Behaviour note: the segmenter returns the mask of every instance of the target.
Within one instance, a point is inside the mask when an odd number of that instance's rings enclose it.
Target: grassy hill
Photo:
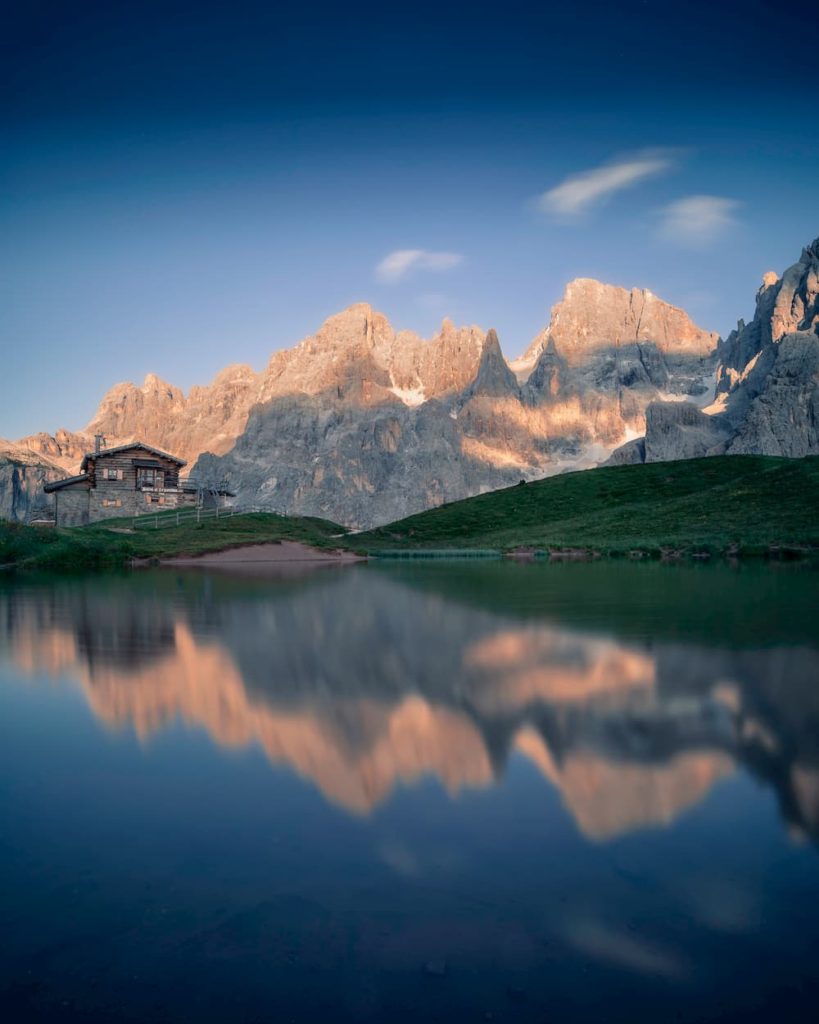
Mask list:
[[[131,524],[131,519],[113,519],[91,526],[66,529],[38,528],[0,521],[0,567],[19,567],[27,569],[79,569],[123,566],[135,558],[149,558],[176,555],[193,555],[242,545],[283,540],[295,540],[320,548],[334,549],[344,545],[345,528],[329,521],[313,518],[286,517],[261,513],[256,513],[157,529],[143,528],[135,532],[127,532]]]
[[[348,539],[358,549],[374,553],[421,551],[435,549],[491,549],[507,551],[519,548],[552,549],[579,548],[614,554],[634,551],[721,552],[737,548],[740,554],[761,554],[772,548],[819,547],[819,458],[787,459],[757,456],[732,456],[587,470],[515,486],[443,506]]]

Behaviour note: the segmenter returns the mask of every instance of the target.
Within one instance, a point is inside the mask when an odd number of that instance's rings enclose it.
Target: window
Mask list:
[[[106,474],[105,478],[108,480],[116,480],[120,479],[120,472],[116,469],[109,468],[106,470]]]
[[[163,471],[143,468],[137,468],[137,486],[141,488],[161,489],[163,485]]]
[[[121,507],[123,502],[119,499],[103,499],[101,504],[105,507]]]

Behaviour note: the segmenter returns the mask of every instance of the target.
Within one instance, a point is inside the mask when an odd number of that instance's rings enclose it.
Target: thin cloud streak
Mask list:
[[[706,195],[692,195],[672,202],[661,210],[660,234],[666,239],[680,244],[697,246],[707,244],[713,241],[737,222],[733,214],[741,204],[736,199]]]
[[[419,249],[394,250],[381,260],[375,269],[376,277],[384,282],[393,283],[397,282],[416,270],[439,272],[451,269],[462,262],[462,256],[458,253],[442,251],[436,252]]]
[[[541,195],[538,200],[538,206],[544,212],[566,216],[577,216],[588,211],[592,206],[603,202],[618,191],[631,187],[644,180],[670,169],[675,164],[670,154],[654,151],[631,156],[621,160],[570,175],[559,184]]]

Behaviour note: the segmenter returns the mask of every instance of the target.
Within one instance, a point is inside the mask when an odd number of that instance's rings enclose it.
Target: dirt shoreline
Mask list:
[[[346,551],[336,550],[323,550],[295,541],[274,542],[245,545],[192,555],[174,556],[158,559],[161,566],[192,567],[238,567],[247,568],[271,566],[324,565],[345,565],[367,560],[363,557]]]

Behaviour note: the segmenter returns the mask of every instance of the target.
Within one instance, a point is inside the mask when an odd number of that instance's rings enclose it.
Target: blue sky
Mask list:
[[[522,4],[326,4],[177,2],[29,3],[12,13],[0,47],[0,114],[3,130],[0,212],[0,342],[7,379],[0,408],[0,437],[83,425],[110,384],[154,372],[184,388],[207,381],[229,361],[262,367],[276,348],[291,346],[339,308],[365,299],[387,314],[395,326],[431,335],[444,316],[497,329],[507,356],[518,355],[542,326],[568,279],[587,275],[628,287],[640,285],[685,308],[700,325],[724,333],[753,312],[753,297],[764,270],[783,270],[819,232],[819,140],[805,39],[816,38],[819,16],[813,4],[789,3],[787,26],[770,2]]]

